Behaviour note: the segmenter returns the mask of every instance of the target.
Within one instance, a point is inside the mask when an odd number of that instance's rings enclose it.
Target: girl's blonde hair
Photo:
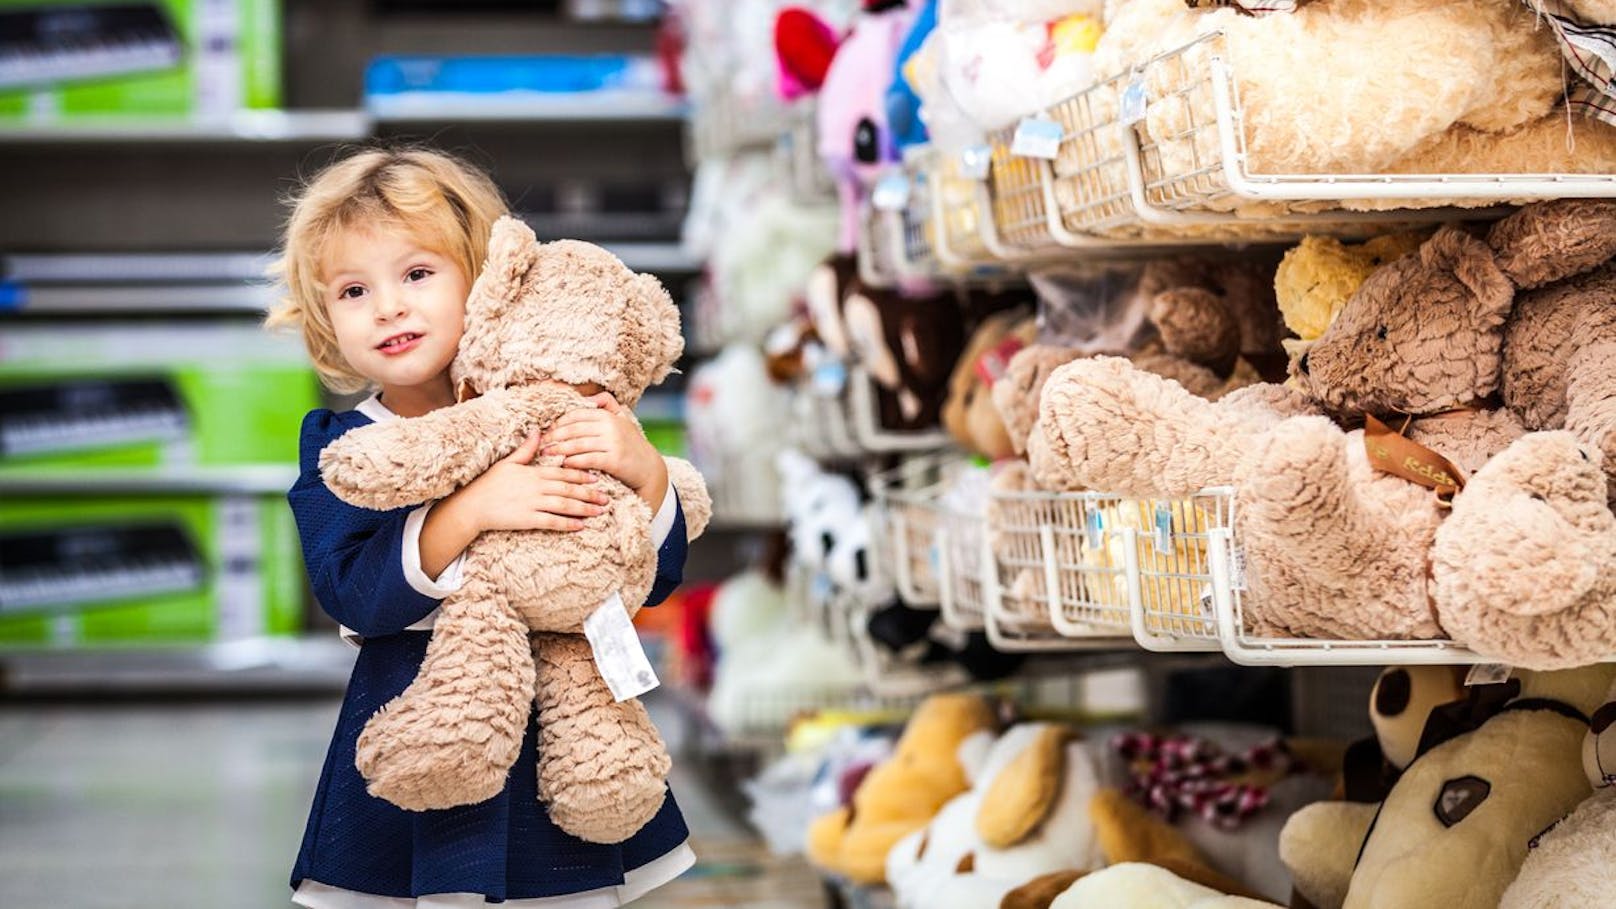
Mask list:
[[[292,196],[281,253],[271,270],[284,282],[285,296],[269,311],[267,327],[299,327],[317,372],[328,388],[342,393],[361,391],[371,383],[352,368],[340,354],[327,307],[321,270],[327,245],[334,236],[349,229],[398,229],[424,246],[457,262],[469,282],[481,271],[493,223],[508,210],[504,198],[484,171],[454,156],[422,147],[361,149],[325,167]]]

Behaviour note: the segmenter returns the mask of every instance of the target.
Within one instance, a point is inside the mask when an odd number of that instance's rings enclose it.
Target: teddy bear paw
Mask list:
[[[633,772],[618,774],[609,779],[566,786],[551,794],[547,809],[551,819],[565,832],[588,842],[612,844],[626,840],[650,822],[662,807],[667,792],[664,778],[645,769],[639,769]]]

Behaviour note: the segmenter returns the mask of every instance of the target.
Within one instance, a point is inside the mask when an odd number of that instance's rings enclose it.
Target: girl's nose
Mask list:
[[[375,317],[378,322],[386,322],[395,319],[404,314],[407,308],[402,295],[395,292],[379,291],[372,294]]]

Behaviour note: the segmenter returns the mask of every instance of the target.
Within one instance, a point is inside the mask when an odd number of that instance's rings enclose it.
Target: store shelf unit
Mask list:
[[[110,116],[41,124],[19,123],[0,126],[0,143],[61,144],[76,143],[118,146],[130,143],[318,143],[362,140],[372,135],[374,124],[372,116],[358,109],[315,109],[307,110],[239,110],[225,117],[156,119],[131,116]]]
[[[332,633],[298,638],[257,637],[205,644],[174,646],[108,646],[68,649],[0,647],[0,690],[11,695],[36,696],[140,695],[158,693],[240,694],[305,692],[338,693],[346,684],[358,651]]]

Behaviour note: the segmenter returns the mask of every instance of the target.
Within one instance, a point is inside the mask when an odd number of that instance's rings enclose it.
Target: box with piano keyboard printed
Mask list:
[[[283,497],[276,495],[134,495],[108,498],[0,496],[0,647],[196,643],[295,633],[301,628],[304,585],[295,526]]]
[[[0,0],[0,122],[25,120],[36,123],[113,115],[218,119],[240,109],[275,109],[281,102],[281,0],[146,0],[137,3],[112,0]]]
[[[122,474],[152,471],[177,476],[234,467],[264,465],[296,466],[298,434],[303,414],[319,405],[319,385],[296,338],[271,335],[251,323],[128,323],[11,324],[0,330],[0,479],[50,470],[113,470]]]

